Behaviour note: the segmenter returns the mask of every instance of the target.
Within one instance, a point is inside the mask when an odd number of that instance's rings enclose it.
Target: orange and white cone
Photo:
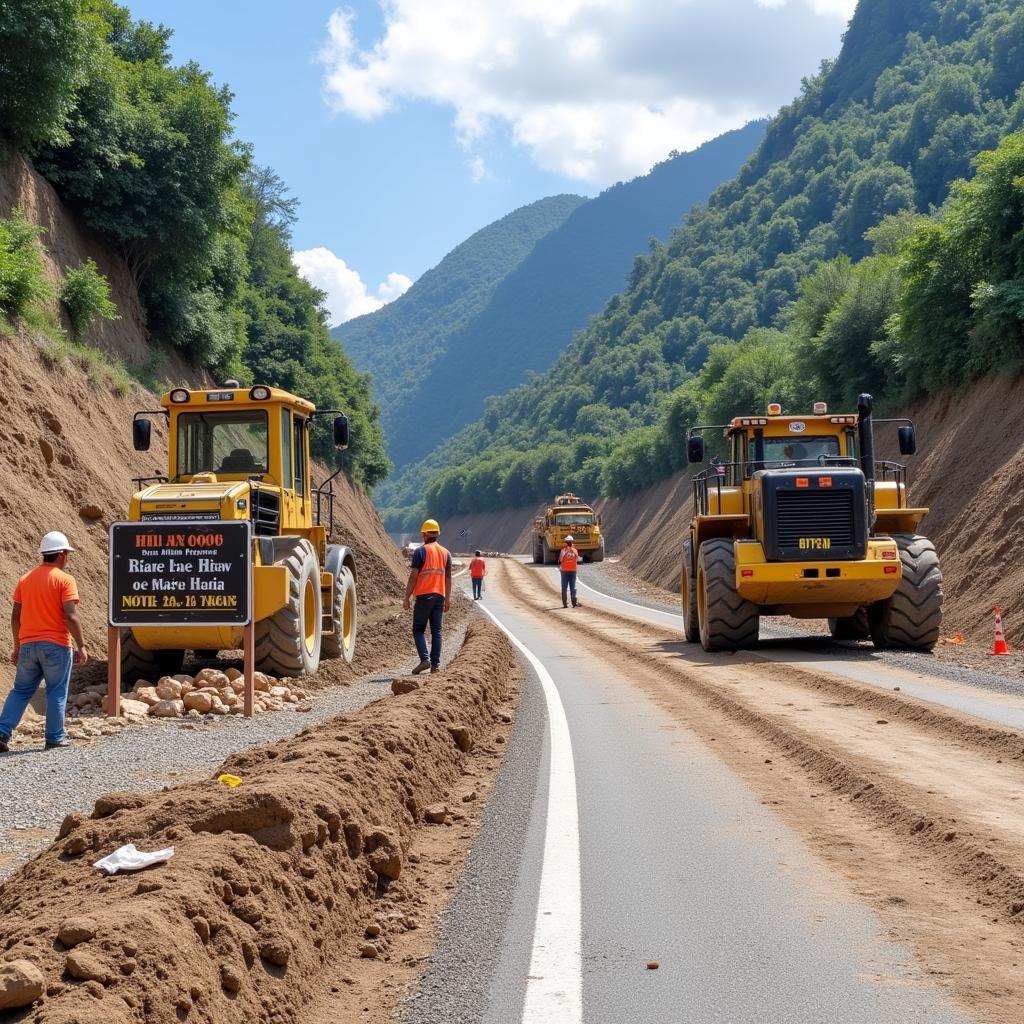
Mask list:
[[[995,613],[996,618],[995,627],[995,635],[992,655],[1001,656],[1010,654],[1005,638],[1001,615],[1001,609],[996,606]]]

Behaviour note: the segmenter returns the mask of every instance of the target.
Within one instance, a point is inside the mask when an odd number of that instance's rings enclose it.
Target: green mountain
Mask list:
[[[580,196],[565,194],[536,201],[479,230],[449,253],[437,266],[423,274],[404,295],[373,313],[356,318],[334,328],[331,335],[340,342],[358,370],[372,374],[376,399],[380,402],[385,433],[390,438],[396,411],[411,403],[426,372],[434,362],[445,355],[451,339],[483,310],[501,282],[530,254],[537,242],[560,225],[587,200]],[[463,385],[458,379],[449,383],[453,391]]]
[[[614,297],[547,373],[488,403],[485,415],[425,462],[417,473],[434,473],[425,498],[439,516],[537,500],[564,486],[586,493],[620,493],[670,474],[682,464],[681,430],[710,410],[721,417],[773,394],[792,404],[816,389],[838,396],[863,378],[886,395],[906,394],[923,385],[906,367],[927,367],[922,351],[926,310],[943,298],[960,304],[943,321],[961,332],[932,342],[951,366],[961,348],[960,375],[985,371],[984,364],[970,355],[969,332],[982,313],[985,330],[1005,340],[1020,329],[1020,287],[988,282],[977,267],[1004,264],[980,252],[964,251],[962,273],[933,281],[944,230],[944,204],[954,180],[973,177],[977,155],[1024,125],[1024,10],[1015,0],[860,0],[838,56],[773,120],[758,151],[734,180],[723,186],[662,245],[635,264],[625,292]],[[923,381],[955,381],[952,371]],[[393,505],[411,501],[407,491]]]
[[[693,152],[672,156],[645,175],[615,186],[572,211],[563,224],[539,240],[530,253],[501,281],[478,314],[448,336],[446,352],[424,367],[410,398],[393,406],[381,390],[390,453],[398,468],[417,460],[483,413],[486,398],[524,380],[527,371],[546,371],[572,338],[623,284],[636,256],[646,251],[651,237],[665,239],[692,205],[705,201],[717,186],[735,174],[763,138],[766,122],[755,122],[705,144]],[[445,419],[425,422],[419,414],[420,395],[444,396]]]

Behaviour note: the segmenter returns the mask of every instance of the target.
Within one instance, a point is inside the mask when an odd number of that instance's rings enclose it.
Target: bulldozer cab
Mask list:
[[[317,411],[313,403],[280,389],[259,385],[245,390],[230,380],[222,388],[207,390],[174,389],[161,397],[161,412],[167,419],[169,431],[167,475],[160,481],[169,485],[249,482],[254,519],[258,520],[262,505],[273,506],[275,532],[312,528],[323,510],[326,492],[312,487],[310,464],[310,433],[315,416],[337,412],[334,425],[335,441],[340,449],[348,446],[348,419],[336,410]],[[137,413],[133,425],[135,450],[148,451],[152,427],[146,413]],[[241,503],[236,511],[248,511]]]

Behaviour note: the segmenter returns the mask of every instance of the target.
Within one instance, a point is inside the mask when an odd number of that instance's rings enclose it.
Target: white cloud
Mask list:
[[[325,98],[334,109],[367,120],[378,119],[406,101],[427,101],[452,108],[456,139],[468,152],[467,168],[476,182],[488,174],[478,149],[491,131],[504,126],[540,167],[599,186],[643,172],[673,149],[686,150],[750,118],[772,113],[798,91],[800,77],[814,72],[822,58],[834,56],[856,0],[505,0],[379,0],[384,16],[383,35],[365,48],[356,40],[354,12],[340,8],[330,17],[323,53]]]
[[[324,246],[306,250],[292,252],[292,259],[301,276],[326,293],[326,307],[329,312],[329,322],[332,327],[358,316],[374,311],[403,294],[414,283],[408,276],[393,271],[376,289],[376,294],[371,294],[358,272],[348,266],[345,261]]]

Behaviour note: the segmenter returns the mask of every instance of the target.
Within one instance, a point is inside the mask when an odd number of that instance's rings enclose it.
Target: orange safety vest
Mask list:
[[[577,564],[579,557],[579,551],[574,547],[566,547],[561,550],[559,561],[561,570],[567,572],[573,572],[577,571]]]
[[[471,578],[482,578],[486,574],[485,561],[481,558],[475,558],[470,565]]]
[[[424,564],[419,570],[414,591],[415,596],[437,595],[444,596],[446,592],[445,583],[446,571],[450,556],[448,550],[436,542],[428,542],[423,546],[424,556]]]

